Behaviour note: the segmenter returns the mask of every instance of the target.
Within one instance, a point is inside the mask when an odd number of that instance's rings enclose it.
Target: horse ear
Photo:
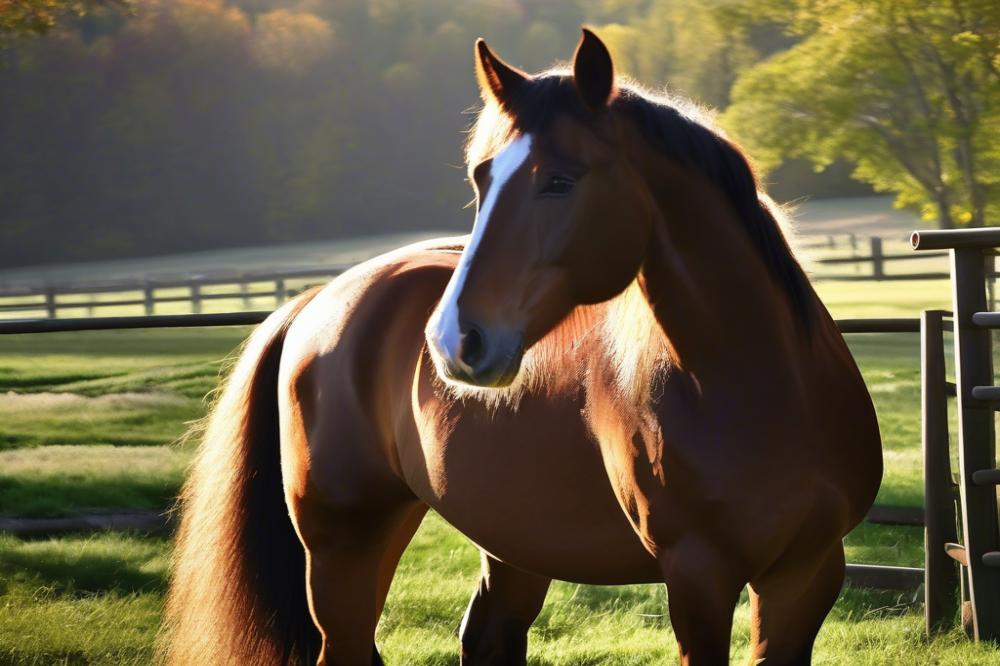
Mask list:
[[[573,70],[576,87],[585,105],[595,111],[605,107],[615,98],[616,91],[612,59],[609,51],[601,39],[588,28],[583,27],[581,40],[575,52]]]
[[[475,43],[476,59],[476,73],[481,95],[485,103],[494,100],[503,108],[509,108],[509,101],[516,90],[528,79],[528,75],[504,62],[489,48],[483,38],[478,38]]]

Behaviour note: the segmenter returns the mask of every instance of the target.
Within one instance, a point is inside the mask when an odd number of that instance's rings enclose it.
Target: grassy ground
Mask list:
[[[0,663],[33,664],[147,664],[150,660],[162,602],[169,549],[168,540],[140,536],[104,535],[41,541],[0,540]],[[657,664],[672,659],[674,653],[662,586],[602,587],[555,583],[530,636],[531,664]],[[476,581],[478,558],[474,547],[434,515],[428,518],[401,562],[377,639],[388,664],[457,664],[456,627]],[[994,651],[970,644],[954,632],[930,642],[924,638],[918,603],[898,595],[846,589],[824,627],[817,646],[817,664],[1000,664]],[[913,564],[920,562],[919,530],[871,528],[877,535],[859,537],[863,545],[848,548],[853,560],[865,555]],[[737,610],[732,651],[733,660],[743,661],[749,638],[749,612],[745,599]]]
[[[247,333],[244,329],[110,332],[0,338],[0,515],[65,515],[80,511],[164,507],[179,485],[192,445],[178,441],[188,423],[204,414],[204,395],[214,387],[223,360]],[[0,536],[0,664],[148,664],[161,609],[170,540],[124,533],[32,541]],[[556,583],[530,636],[532,664],[651,664],[674,658],[662,586],[595,587]],[[476,580],[478,564],[475,548],[435,516],[428,517],[402,561],[377,638],[387,660],[396,664],[454,664],[458,660],[455,630]],[[1000,664],[999,653],[969,644],[955,633],[930,642],[923,637],[920,600],[896,595],[849,589],[844,591],[817,644],[817,664]],[[849,338],[876,402],[885,443],[887,470],[880,503],[920,505],[918,340],[916,335],[862,335]],[[907,288],[826,283],[819,287],[836,316],[913,316],[923,307],[947,306],[947,292],[928,285]],[[922,562],[922,530],[863,525],[847,539],[849,561],[918,565]],[[742,659],[748,642],[748,607],[744,602],[737,611],[732,657]]]

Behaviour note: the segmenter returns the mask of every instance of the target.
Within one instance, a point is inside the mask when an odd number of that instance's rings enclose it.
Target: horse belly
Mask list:
[[[399,448],[408,485],[441,516],[491,555],[518,568],[556,579],[589,584],[620,584],[662,581],[657,561],[643,548],[614,495],[598,449],[588,435],[577,402],[568,400],[561,402],[550,397],[523,396],[514,410],[465,403],[454,420],[436,419],[413,432],[413,437]],[[439,427],[442,421],[448,421],[448,427]]]

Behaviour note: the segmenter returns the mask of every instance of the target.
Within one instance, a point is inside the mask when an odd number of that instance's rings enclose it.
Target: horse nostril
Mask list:
[[[475,368],[476,364],[485,356],[485,339],[480,329],[474,325],[470,325],[463,333],[461,337],[460,348],[460,358],[463,363],[470,368]]]

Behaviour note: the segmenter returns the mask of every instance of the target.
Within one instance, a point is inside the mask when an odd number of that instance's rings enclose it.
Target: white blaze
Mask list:
[[[494,157],[490,166],[490,183],[473,227],[472,235],[448,284],[435,314],[428,327],[429,337],[439,353],[456,364],[464,366],[459,356],[461,335],[458,317],[458,299],[463,290],[469,267],[489,222],[496,202],[508,181],[524,162],[529,154],[532,140],[530,135],[524,133]]]

